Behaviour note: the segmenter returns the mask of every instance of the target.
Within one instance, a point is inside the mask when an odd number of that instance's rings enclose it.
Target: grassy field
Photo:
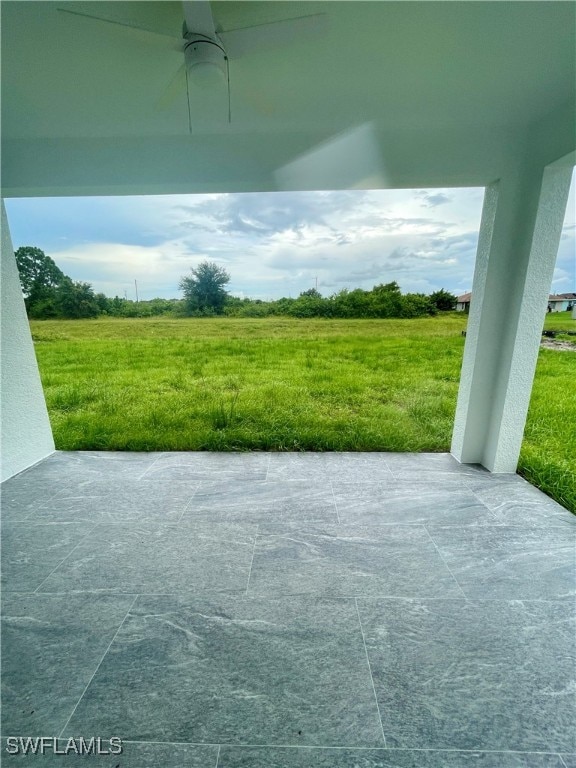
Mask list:
[[[413,320],[180,319],[103,319],[84,321],[33,321],[31,325],[57,447],[61,449],[160,450],[214,450],[445,451],[449,450],[464,340],[465,316],[455,313],[446,316]],[[522,474],[576,512],[576,386],[576,353],[541,350],[520,466]],[[546,317],[546,327],[576,329],[576,323],[565,314]]]

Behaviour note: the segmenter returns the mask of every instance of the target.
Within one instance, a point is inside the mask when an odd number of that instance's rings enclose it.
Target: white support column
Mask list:
[[[462,463],[479,463],[494,472],[511,473],[516,471],[530,397],[547,303],[570,186],[573,162],[572,156],[545,168],[525,162],[487,188],[483,209],[472,296],[451,452]]]
[[[54,444],[28,321],[26,313],[4,205],[2,202],[1,276],[1,328],[0,339],[1,361],[1,461],[0,480],[4,480],[34,464],[54,451]]]

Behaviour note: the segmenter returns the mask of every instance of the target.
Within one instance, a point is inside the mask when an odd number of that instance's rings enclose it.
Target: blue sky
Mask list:
[[[9,199],[6,204],[14,246],[31,245],[43,249],[72,279],[90,282],[97,292],[134,298],[134,279],[141,299],[179,297],[178,280],[202,260],[211,260],[226,268],[232,277],[228,288],[234,295],[265,299],[293,296],[317,284],[324,296],[344,288],[370,288],[375,284],[397,280],[403,291],[428,292],[444,288],[458,295],[471,289],[483,194],[483,189],[457,189],[228,194],[176,196]],[[574,177],[551,291],[560,293],[576,290],[576,226]]]

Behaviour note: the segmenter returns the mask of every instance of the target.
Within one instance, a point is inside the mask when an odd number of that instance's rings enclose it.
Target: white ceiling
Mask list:
[[[64,7],[148,26],[180,37],[183,15],[182,4],[177,2],[32,2],[18,0],[2,3],[2,132],[4,144],[3,182],[5,195],[273,189],[279,184],[275,170],[348,130],[368,125],[382,160],[369,186],[402,186],[420,183],[486,183],[515,146],[523,145],[535,125],[549,117],[562,135],[558,148],[568,151],[573,140],[576,63],[576,5],[572,2],[531,1],[461,2],[396,1],[212,2],[216,25],[225,30],[322,12],[327,29],[267,49],[254,51],[230,62],[232,123],[215,116],[214,105],[200,92],[192,92],[190,127],[185,87],[166,109],[158,105],[184,58],[165,37],[59,12]],[[337,144],[308,180],[287,182],[292,187],[326,187],[322,169],[350,155],[358,166],[370,163],[375,154],[358,150],[351,133],[348,142]],[[341,173],[341,186],[354,186],[349,173]],[[330,186],[338,186],[338,175],[332,173]]]

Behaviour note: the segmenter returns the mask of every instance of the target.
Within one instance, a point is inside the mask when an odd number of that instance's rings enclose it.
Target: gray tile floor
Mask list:
[[[576,518],[516,476],[494,476],[441,454],[130,454],[57,453],[2,486],[2,689],[3,758],[6,765],[70,766],[91,764],[124,768],[517,768],[573,768],[576,764],[575,596]],[[121,737],[125,753],[105,756],[7,755],[5,737],[59,736],[62,751],[71,737]]]

